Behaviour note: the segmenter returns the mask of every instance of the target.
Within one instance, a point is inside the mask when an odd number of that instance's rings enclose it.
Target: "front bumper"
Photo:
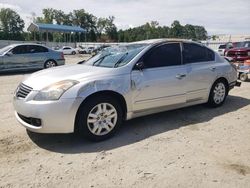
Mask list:
[[[38,101],[22,99],[18,98],[15,96],[13,102],[15,110],[15,116],[19,123],[29,130],[33,132],[42,133],[70,133],[74,132],[74,127],[76,114],[79,107],[82,101],[82,98],[72,99],[60,99],[56,101]],[[41,121],[39,125],[33,124],[25,119],[37,119]]]

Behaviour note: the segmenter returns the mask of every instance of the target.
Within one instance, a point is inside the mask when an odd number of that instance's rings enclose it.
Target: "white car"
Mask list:
[[[225,51],[229,50],[229,49],[233,48],[233,44],[229,42],[229,43],[224,44],[220,45],[218,49],[218,53],[222,56],[225,56]]]
[[[65,55],[75,55],[77,52],[77,50],[69,46],[65,46],[63,47],[58,51],[64,52],[62,53]]]

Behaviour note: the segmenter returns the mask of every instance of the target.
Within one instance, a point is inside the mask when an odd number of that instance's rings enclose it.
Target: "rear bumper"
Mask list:
[[[241,82],[235,81],[233,83],[232,81],[229,85],[229,90],[233,89],[235,87],[240,87],[241,86]]]
[[[65,59],[60,59],[56,60],[58,66],[63,65],[65,65]]]

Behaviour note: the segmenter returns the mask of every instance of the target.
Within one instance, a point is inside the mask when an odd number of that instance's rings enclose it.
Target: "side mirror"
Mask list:
[[[138,70],[142,71],[144,68],[144,63],[142,62],[138,62],[138,64],[137,62],[135,66],[136,70]]]
[[[77,63],[78,64],[82,64],[87,60],[83,60]]]

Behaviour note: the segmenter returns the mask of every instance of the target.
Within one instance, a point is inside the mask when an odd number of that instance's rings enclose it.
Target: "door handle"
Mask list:
[[[210,69],[211,71],[215,71],[217,69],[215,67],[211,67]]]
[[[177,74],[176,77],[177,79],[181,79],[187,76],[185,75],[187,74]]]

